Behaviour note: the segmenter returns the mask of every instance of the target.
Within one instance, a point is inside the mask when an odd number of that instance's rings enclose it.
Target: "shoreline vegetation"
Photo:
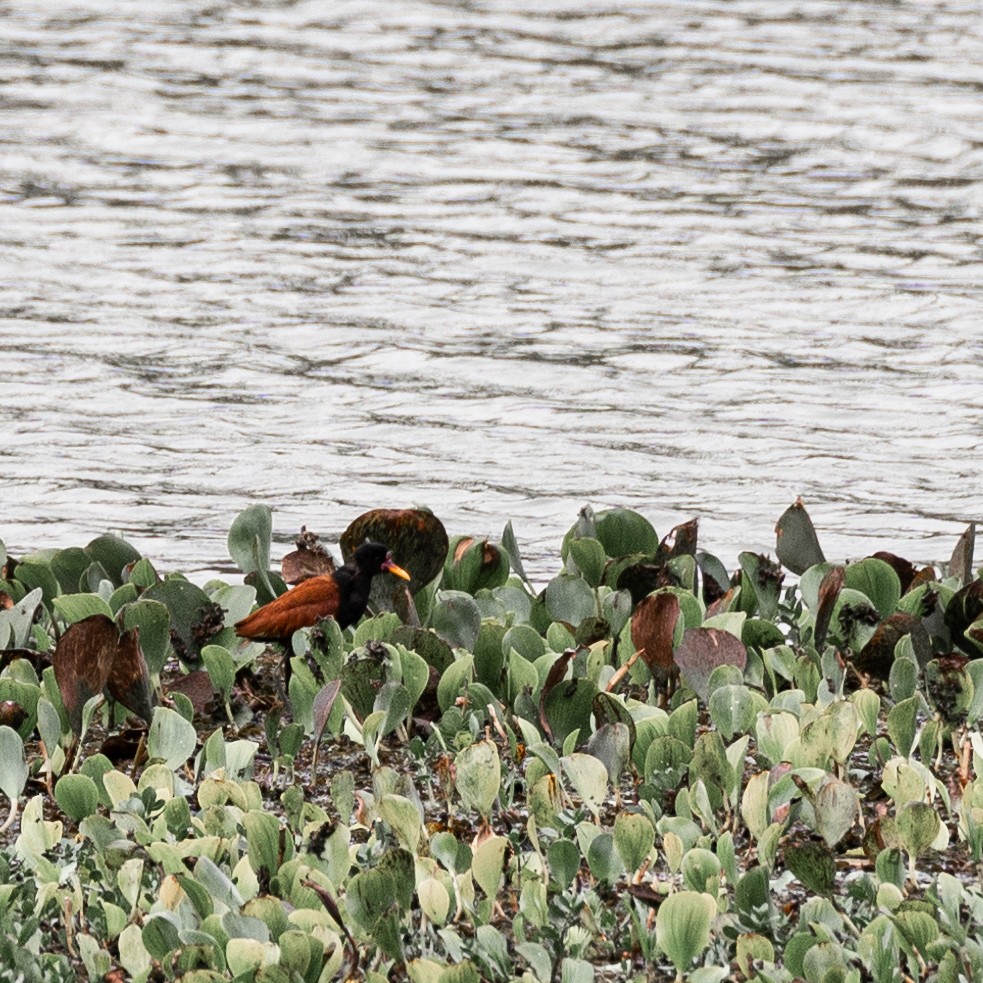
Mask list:
[[[194,584],[179,573],[162,574],[126,540],[103,534],[85,545],[10,558],[0,542],[0,813],[0,982],[65,980],[308,983],[345,979],[423,983],[588,983],[615,980],[845,983],[983,979],[983,580],[974,565],[975,527],[966,528],[948,562],[920,567],[884,551],[847,564],[830,562],[800,500],[777,519],[775,558],[745,551],[732,571],[699,544],[696,519],[659,536],[646,517],[630,509],[582,510],[559,546],[555,575],[541,591],[529,582],[511,522],[498,541],[454,536],[427,510],[372,510],[354,520],[340,540],[343,561],[367,540],[384,544],[413,580],[375,577],[367,617],[343,631],[332,618],[294,633],[288,649],[237,639],[233,625],[304,579],[329,572],[337,561],[306,528],[275,570],[271,564],[272,512],[259,504],[244,509],[229,528],[229,552],[245,582]]]

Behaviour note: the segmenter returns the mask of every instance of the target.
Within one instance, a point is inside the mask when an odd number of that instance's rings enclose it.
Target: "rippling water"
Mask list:
[[[964,522],[981,516],[983,373],[981,206],[983,202],[983,19],[963,0],[612,3],[607,0],[254,2],[0,0],[0,536],[11,549],[75,545],[106,529],[120,530],[164,567],[212,569],[226,562],[225,533],[236,511],[254,500],[273,505],[279,541],[288,542],[303,522],[332,539],[364,508],[428,503],[453,531],[498,535],[507,517],[543,571],[581,504],[628,504],[646,513],[660,530],[699,514],[704,546],[732,560],[740,549],[772,550],[774,519],[801,493],[832,559],[888,548],[922,560],[947,557]]]

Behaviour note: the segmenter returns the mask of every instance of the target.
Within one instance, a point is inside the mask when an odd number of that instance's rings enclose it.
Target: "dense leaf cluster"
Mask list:
[[[331,618],[294,635],[285,712],[263,690],[281,676],[261,645],[237,639],[233,624],[296,581],[329,568],[330,558],[306,530],[279,575],[270,568],[272,514],[254,505],[233,522],[228,545],[247,582],[195,584],[177,574],[163,577],[124,540],[103,535],[83,548],[44,551],[13,561],[0,546],[0,789],[10,802],[7,846],[0,851],[0,979],[63,980],[80,964],[90,979],[315,983],[354,976],[431,983],[628,979],[755,980],[759,983],[983,979],[983,895],[977,877],[983,851],[983,580],[972,571],[972,529],[944,568],[922,567],[882,552],[849,564],[827,563],[806,511],[798,502],[778,520],[777,561],[744,552],[734,573],[698,546],[695,520],[660,538],[645,517],[627,509],[583,510],[561,544],[558,573],[540,590],[529,579],[510,523],[498,542],[447,536],[435,516],[414,510],[366,513],[341,539],[346,555],[368,536],[385,542],[415,578],[410,589],[377,577],[370,617],[343,633]],[[131,710],[148,721],[137,744],[101,739],[122,727]]]

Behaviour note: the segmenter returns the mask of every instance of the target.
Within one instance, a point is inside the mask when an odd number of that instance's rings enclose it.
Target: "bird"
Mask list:
[[[410,574],[393,561],[391,551],[382,543],[366,542],[355,550],[351,561],[330,574],[310,577],[235,624],[236,635],[253,641],[281,643],[289,648],[290,638],[297,629],[312,626],[322,618],[333,616],[342,629],[358,621],[366,610],[372,581],[376,575],[387,572],[407,581],[411,580]],[[289,678],[289,656],[284,670]]]

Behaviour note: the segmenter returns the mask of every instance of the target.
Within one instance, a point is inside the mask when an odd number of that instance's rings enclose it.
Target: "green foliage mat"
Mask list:
[[[300,577],[329,573],[332,560],[306,531],[279,574],[270,568],[272,513],[264,505],[247,508],[233,522],[228,547],[246,582],[194,584],[177,573],[163,578],[130,544],[111,536],[14,560],[0,544],[0,790],[10,806],[0,837],[0,982],[66,980],[310,983],[339,979],[425,983],[589,983],[594,980],[942,981],[983,979],[983,739],[983,581],[973,567],[974,529],[966,530],[947,564],[921,567],[883,551],[849,564],[828,562],[804,505],[797,501],[777,522],[776,560],[747,552],[733,573],[698,546],[695,519],[660,536],[644,517],[628,509],[582,510],[561,545],[556,575],[540,589],[529,581],[511,523],[498,542],[448,534],[426,510],[377,510],[356,518],[341,541],[349,553],[367,537],[384,541],[415,579],[409,587],[381,575],[373,587],[370,616],[343,632],[331,618],[294,634],[288,652],[237,639],[233,625]]]

